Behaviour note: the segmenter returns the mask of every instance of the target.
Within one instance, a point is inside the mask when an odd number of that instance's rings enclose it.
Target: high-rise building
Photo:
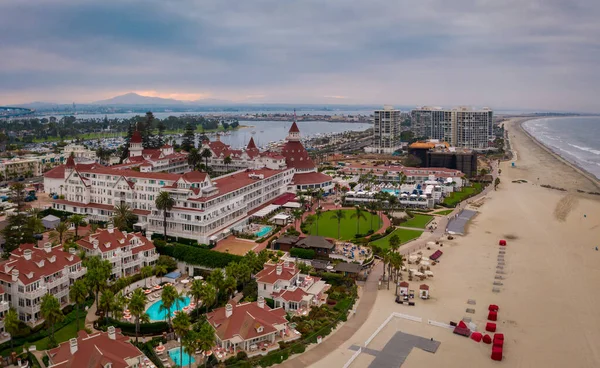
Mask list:
[[[450,110],[446,109],[430,107],[422,107],[411,111],[411,129],[416,137],[435,139],[442,141],[449,142],[452,146],[476,149],[485,149],[489,147],[489,143],[493,138],[493,112],[490,108],[485,108],[481,110],[475,110],[464,107],[455,108]]]
[[[374,113],[374,127],[372,151],[378,153],[386,153],[390,154],[401,148],[400,142],[401,124],[401,111],[395,109],[391,106],[385,105],[383,110],[376,110]]]

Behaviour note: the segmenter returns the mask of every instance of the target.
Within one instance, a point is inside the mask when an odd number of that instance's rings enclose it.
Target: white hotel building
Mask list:
[[[86,269],[82,265],[81,259],[75,254],[76,250],[72,248],[69,252],[65,252],[61,245],[53,247],[50,243],[46,243],[43,248],[38,248],[31,244],[24,244],[11,252],[9,258],[0,263],[0,284],[5,293],[3,300],[0,304],[0,313],[5,313],[9,305],[16,309],[20,320],[34,326],[44,321],[40,313],[42,295],[49,293],[55,296],[63,307],[70,303],[69,296],[70,286],[78,279],[84,276]]]
[[[136,228],[146,230],[150,233],[163,233],[163,212],[156,209],[155,201],[160,192],[169,192],[175,201],[175,207],[167,214],[167,235],[193,239],[201,243],[220,239],[234,226],[245,224],[254,210],[273,201],[286,192],[295,192],[300,185],[331,190],[333,185],[329,176],[316,172],[316,167],[300,143],[298,127],[293,123],[287,143],[271,162],[265,162],[261,168],[241,170],[212,179],[205,173],[194,171],[182,174],[146,172],[95,165],[76,165],[72,159],[67,160],[62,178],[55,172],[45,176],[44,183],[46,188],[59,188],[65,199],[54,200],[53,209],[86,215],[90,220],[111,221],[114,206],[127,203],[138,217]],[[285,159],[285,167],[281,159],[279,154]]]

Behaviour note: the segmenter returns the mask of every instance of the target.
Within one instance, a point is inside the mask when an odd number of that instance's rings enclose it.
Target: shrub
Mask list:
[[[371,229],[367,231],[367,235],[370,235],[374,233],[374,231],[375,230]]]
[[[123,322],[109,318],[108,321],[108,325],[106,322],[106,318],[102,318],[97,321],[97,326],[105,330],[107,326],[113,326],[116,328],[120,328],[124,335],[135,336],[135,323]],[[161,321],[162,322],[140,323],[140,335],[157,335],[167,331],[169,327],[167,322]]]
[[[369,241],[374,241],[379,239],[383,237],[385,235],[379,234],[373,234],[373,235],[369,237]]]
[[[314,259],[315,255],[315,251],[311,249],[296,248],[292,248],[290,251],[290,256],[293,257],[297,257],[303,259]]]
[[[385,233],[386,235],[391,233],[395,230],[395,226],[388,226],[390,227],[386,228]]]
[[[198,246],[198,244],[197,240],[178,237],[167,236],[167,242],[170,243],[176,243],[193,246]],[[155,239],[164,241],[164,236],[160,234],[153,234],[152,237],[153,243]],[[156,247],[156,242],[155,245]]]
[[[178,260],[186,262],[190,264],[204,266],[210,268],[223,268],[232,262],[237,262],[241,261],[243,257],[236,255],[203,249],[196,247],[180,244],[176,244],[173,246],[156,246],[157,251],[162,255],[170,256]]]
[[[303,343],[299,343],[292,346],[291,351],[292,354],[300,354],[305,352],[306,348],[306,347]]]
[[[265,298],[265,301],[267,305],[271,308],[275,308],[275,304],[273,299],[269,298]]]

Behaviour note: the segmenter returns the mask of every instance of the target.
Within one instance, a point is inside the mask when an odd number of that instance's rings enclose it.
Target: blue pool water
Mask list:
[[[400,195],[400,190],[396,189],[392,189],[384,188],[386,189],[381,189],[382,192],[392,193],[396,195],[396,196]]]
[[[150,320],[157,321],[163,321],[167,319],[167,310],[161,310],[162,303],[161,299],[151,305],[146,312],[148,313]],[[190,304],[190,298],[186,296],[183,302],[181,301],[176,302],[170,309],[171,317],[174,317],[174,311],[182,309]]]
[[[260,229],[260,230],[255,233],[256,236],[260,238],[263,237],[269,233],[273,228],[272,226],[265,226]]]
[[[180,348],[175,348],[168,351],[169,355],[178,366],[183,367],[187,367],[191,360],[191,364],[195,362],[195,359],[189,355],[184,351],[182,353],[182,357],[180,354]]]

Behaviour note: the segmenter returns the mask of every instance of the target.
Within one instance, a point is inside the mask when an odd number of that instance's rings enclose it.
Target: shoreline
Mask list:
[[[516,122],[517,128],[527,137],[539,147],[541,148],[557,160],[573,169],[586,179],[593,185],[598,189],[600,189],[600,180],[593,174],[589,172],[579,165],[561,156],[550,147],[546,145],[541,141],[537,139],[522,126],[526,122],[534,120],[544,119],[546,118],[524,118]],[[518,158],[518,151],[517,156]]]

